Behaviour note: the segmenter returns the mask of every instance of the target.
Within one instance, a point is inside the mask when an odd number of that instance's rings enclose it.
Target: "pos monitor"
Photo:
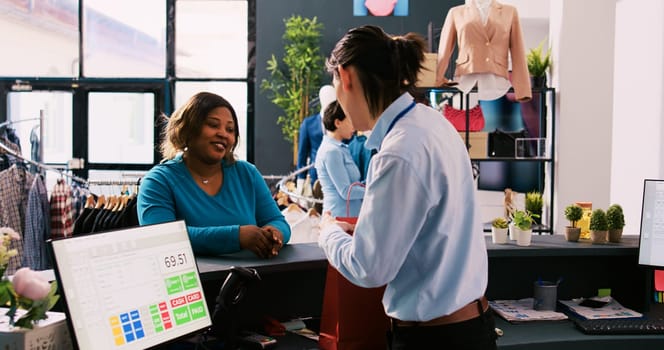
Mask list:
[[[211,321],[196,263],[184,221],[177,221],[169,223],[145,226],[50,241],[54,262],[54,267],[74,343],[78,349],[145,349],[164,344],[210,327]]]
[[[644,184],[639,245],[639,264],[657,268],[664,268],[664,180],[645,179]]]

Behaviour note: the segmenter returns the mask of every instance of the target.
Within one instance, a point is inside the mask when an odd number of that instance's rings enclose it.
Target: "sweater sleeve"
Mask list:
[[[255,192],[256,204],[256,221],[259,227],[267,225],[273,226],[281,232],[283,236],[283,243],[286,244],[290,239],[291,233],[291,229],[285,218],[281,212],[272,196],[268,187],[258,170],[252,166],[253,172],[253,180]]]

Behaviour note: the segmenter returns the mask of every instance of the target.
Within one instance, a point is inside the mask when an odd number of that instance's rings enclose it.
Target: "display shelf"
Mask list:
[[[512,167],[529,167],[532,190],[537,190],[545,196],[545,212],[542,224],[532,230],[535,232],[553,234],[554,220],[554,187],[555,141],[556,89],[549,87],[532,89],[532,100],[528,102],[519,102],[512,100],[513,88],[504,97],[512,109],[517,109],[521,120],[515,121],[512,115],[490,115],[483,111],[486,122],[485,126],[481,131],[482,135],[473,134],[469,129],[470,123],[470,98],[472,94],[478,94],[476,88],[466,94],[452,87],[420,88],[428,98],[434,108],[439,109],[439,104],[446,102],[451,103],[456,100],[460,101],[460,109],[466,111],[466,123],[465,130],[459,131],[467,146],[473,163],[480,169],[479,174],[480,180],[482,176],[481,163],[496,164],[492,167],[509,167],[509,178],[502,181],[513,182],[521,174],[512,174]],[[510,128],[496,127],[502,123],[513,125],[521,125],[528,132],[535,130],[534,134],[529,134],[529,153],[536,156],[522,157],[497,157],[489,155],[489,144],[488,139],[481,140],[483,136],[490,137],[490,133],[498,128],[504,131],[511,132]],[[534,147],[534,142],[530,138],[543,140],[544,148]],[[484,232],[490,231],[490,226],[484,224]],[[473,141],[481,148],[473,150]],[[486,120],[490,118],[499,119],[499,122]],[[480,101],[486,105],[494,101]],[[493,169],[486,172],[492,174]],[[515,192],[527,192],[517,190]],[[484,152],[485,143],[487,148]]]

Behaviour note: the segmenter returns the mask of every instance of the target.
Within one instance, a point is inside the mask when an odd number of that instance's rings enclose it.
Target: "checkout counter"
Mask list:
[[[562,235],[532,236],[532,244],[525,248],[514,244],[498,245],[491,243],[491,236],[486,236],[489,261],[489,280],[486,295],[490,300],[507,299],[518,299],[532,297],[533,282],[539,279],[548,280],[563,278],[558,290],[558,299],[567,299],[595,296],[599,288],[610,288],[612,296],[624,306],[640,312],[662,312],[662,305],[649,304],[651,271],[638,265],[638,236],[623,236],[623,242],[597,245],[582,241],[575,243],[565,241]],[[214,309],[214,301],[224,280],[232,266],[250,267],[256,269],[262,280],[249,288],[238,308],[240,326],[253,327],[258,325],[265,314],[279,320],[286,320],[298,317],[320,318],[327,265],[324,253],[316,244],[295,244],[285,246],[277,257],[267,260],[257,259],[248,251],[222,257],[198,257],[197,262],[210,310]],[[664,335],[586,335],[577,330],[571,321],[543,321],[519,324],[512,324],[496,316],[497,326],[505,332],[498,340],[498,349],[509,349],[599,349],[606,350],[631,348],[646,349],[664,349]],[[315,348],[316,343],[302,337],[301,342],[290,337],[278,343],[277,349]]]

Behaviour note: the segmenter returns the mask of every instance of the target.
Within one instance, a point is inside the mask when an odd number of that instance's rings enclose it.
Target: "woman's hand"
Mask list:
[[[279,251],[283,246],[283,234],[276,228],[272,226],[267,225],[263,226],[263,230],[267,232],[270,240],[272,244],[271,256],[277,256]]]
[[[325,211],[320,222],[319,227],[322,230],[327,227],[331,225],[335,225],[339,226],[343,230],[348,233],[353,233],[355,225],[351,224],[347,222],[337,220],[332,216],[330,211]]]
[[[259,257],[262,258],[268,258],[277,255],[272,253],[274,251],[272,238],[273,234],[267,230],[254,225],[246,225],[240,226],[239,235],[240,247],[251,251]]]

